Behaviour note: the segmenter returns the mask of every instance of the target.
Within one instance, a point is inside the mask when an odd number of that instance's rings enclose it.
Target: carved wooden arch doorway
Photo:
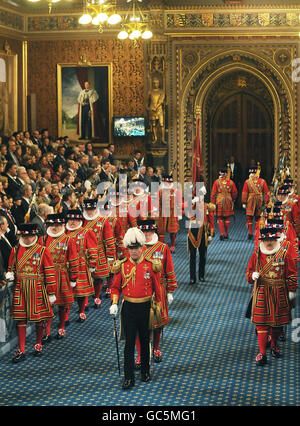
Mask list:
[[[251,160],[260,161],[262,169],[261,176],[270,182],[272,178],[274,159],[274,133],[273,104],[271,96],[263,84],[256,77],[247,73],[235,72],[217,82],[208,95],[206,103],[208,144],[209,188],[211,188],[213,182],[218,176],[219,167],[225,166],[232,154],[241,165],[243,174],[242,181],[248,177],[248,170]]]

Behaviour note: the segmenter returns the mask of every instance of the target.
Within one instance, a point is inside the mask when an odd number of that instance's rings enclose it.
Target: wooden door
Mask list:
[[[251,159],[261,163],[261,176],[265,178],[269,183],[272,178],[273,166],[273,121],[271,115],[261,100],[251,94],[243,92],[239,92],[229,97],[221,102],[216,106],[215,111],[211,116],[210,127],[209,167],[210,187],[218,175],[219,168],[225,165],[232,154],[241,165],[243,172],[243,179],[248,178],[248,169]]]

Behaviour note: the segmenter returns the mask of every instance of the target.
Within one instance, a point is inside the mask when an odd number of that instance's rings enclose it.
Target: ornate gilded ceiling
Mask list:
[[[280,6],[289,8],[292,6],[299,7],[299,0],[264,0],[266,1],[258,0],[143,0],[143,7],[149,9],[177,9],[200,8],[217,8],[224,7],[236,8],[245,7],[250,8]],[[48,11],[48,0],[41,0],[36,3],[31,3],[27,0],[0,0],[0,5],[17,10],[22,13],[43,13]],[[82,10],[83,0],[62,0],[54,5],[53,6],[53,12],[61,13],[64,11],[70,11],[77,12]],[[127,0],[117,0],[117,5],[122,8],[127,8]]]

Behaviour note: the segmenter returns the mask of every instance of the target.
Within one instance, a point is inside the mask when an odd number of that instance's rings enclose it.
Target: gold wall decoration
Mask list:
[[[7,40],[5,40],[4,47],[5,51],[0,51],[0,65],[1,69],[0,78],[0,136],[9,136],[14,132],[18,130],[18,55],[13,53]]]
[[[112,116],[130,116],[145,115],[144,88],[144,61],[143,46],[140,42],[137,48],[133,47],[132,43],[128,41],[120,41],[111,39],[101,40],[64,40],[28,41],[28,94],[35,93],[39,107],[39,113],[37,119],[37,128],[49,128],[49,133],[55,137],[60,135],[58,131],[57,108],[58,104],[57,93],[57,74],[56,70],[57,64],[67,63],[78,64],[83,58],[88,62],[95,65],[103,63],[112,63]]]
[[[176,154],[180,164],[184,164],[184,169],[177,169],[182,182],[190,176],[190,160],[192,153],[192,145],[195,132],[195,108],[200,106],[201,112],[200,122],[202,147],[203,156],[207,166],[207,143],[205,108],[206,97],[208,92],[217,82],[223,76],[233,71],[244,71],[255,76],[264,84],[273,100],[274,106],[274,146],[275,162],[285,151],[294,177],[297,180],[297,145],[295,137],[297,133],[297,106],[295,102],[296,87],[291,78],[290,61],[297,56],[297,45],[292,42],[283,44],[274,42],[267,44],[258,43],[232,44],[229,40],[220,44],[209,42],[204,46],[202,41],[197,42],[194,38],[192,46],[188,41],[174,40],[172,58],[175,62],[176,74],[173,78],[173,83],[176,87],[176,94],[173,99],[177,106],[172,118],[176,123],[176,135],[172,142],[176,147]],[[182,61],[187,51],[191,53],[194,49],[194,55],[189,53],[190,58],[199,56],[201,61]],[[280,57],[281,65],[279,66],[275,59]],[[286,72],[286,68],[290,70],[290,72]],[[263,54],[267,51],[268,55]],[[285,53],[285,57],[281,56]]]

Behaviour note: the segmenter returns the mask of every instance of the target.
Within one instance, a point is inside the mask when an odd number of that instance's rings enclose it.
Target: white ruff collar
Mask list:
[[[263,254],[270,255],[274,254],[279,250],[280,246],[280,242],[281,241],[277,240],[275,248],[272,250],[268,250],[264,247],[262,242],[260,242],[260,246],[259,244],[260,250]]]
[[[79,229],[82,225],[82,221],[80,221],[80,224],[76,227],[74,228],[70,228],[68,222],[66,225],[66,229],[70,231],[74,231]]]
[[[171,184],[167,184],[169,183],[162,182],[161,187],[161,189],[171,189],[169,190],[173,189],[174,185],[173,183]]]
[[[63,225],[63,229],[60,232],[55,234],[50,231],[50,228],[47,229],[47,233],[50,237],[55,238],[59,237],[65,232],[65,228]]]
[[[95,215],[91,217],[87,215],[86,210],[83,211],[83,216],[86,220],[90,221],[96,219],[98,216],[99,218],[99,214],[97,209]]]
[[[154,233],[153,237],[152,237],[151,241],[144,243],[148,246],[149,245],[151,246],[157,243],[158,241],[158,237],[157,233]]]
[[[24,242],[22,236],[19,241],[21,246],[27,248],[28,248],[34,245],[34,243],[35,245],[38,239],[38,236],[36,236],[34,242],[30,243],[32,244],[26,245]]]

